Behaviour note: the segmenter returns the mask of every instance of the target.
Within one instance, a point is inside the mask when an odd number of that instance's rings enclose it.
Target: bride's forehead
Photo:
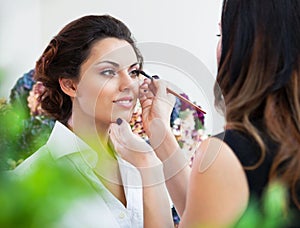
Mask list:
[[[135,52],[132,46],[127,41],[114,38],[106,38],[95,43],[92,48],[91,51],[89,58],[94,60],[95,61],[109,61],[118,63],[118,64],[123,66],[125,65],[132,64],[132,62],[137,60],[137,57]]]

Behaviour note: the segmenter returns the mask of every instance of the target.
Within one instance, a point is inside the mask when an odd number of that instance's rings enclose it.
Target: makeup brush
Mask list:
[[[187,103],[193,107],[197,110],[203,113],[204,114],[205,114],[207,113],[198,106],[193,103],[192,102],[181,95],[172,90],[168,88],[166,88],[167,92],[177,97],[178,98],[182,101]],[[151,80],[153,80],[153,77],[147,74],[143,71],[138,71],[138,72]]]

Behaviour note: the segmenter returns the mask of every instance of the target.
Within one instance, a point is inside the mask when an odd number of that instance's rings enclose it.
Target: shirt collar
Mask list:
[[[96,165],[98,160],[98,156],[96,152],[81,139],[70,130],[64,125],[58,121],[56,121],[53,129],[51,133],[47,142],[47,145],[54,159],[58,159],[64,156],[71,154],[80,152],[85,161],[86,161],[91,168],[95,168]]]

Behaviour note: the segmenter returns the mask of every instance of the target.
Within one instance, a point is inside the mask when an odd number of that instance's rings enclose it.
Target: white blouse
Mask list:
[[[86,183],[91,186],[95,194],[84,198],[78,199],[70,208],[63,217],[63,219],[57,223],[57,227],[127,227],[134,228],[143,227],[143,193],[141,177],[139,171],[133,166],[119,157],[117,157],[127,203],[126,207],[106,188],[96,175],[94,171],[98,158],[97,153],[64,125],[57,121],[46,144],[19,165],[13,172],[20,176],[31,170],[35,163],[41,160],[52,162],[66,163],[73,168],[78,178],[83,178],[87,180]]]

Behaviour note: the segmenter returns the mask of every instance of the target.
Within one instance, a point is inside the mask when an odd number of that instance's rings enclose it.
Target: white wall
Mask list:
[[[4,78],[0,82],[0,97],[8,97],[11,88],[18,77],[33,67],[37,58],[40,53],[41,41],[42,34],[40,28],[40,0],[28,0],[24,1],[20,0],[14,1],[4,0],[0,0],[0,67],[3,72],[4,70]]]
[[[36,61],[52,37],[66,24],[72,20],[87,14],[100,14],[107,13],[120,19],[127,24],[139,42],[156,42],[168,45],[173,45],[174,49],[179,49],[201,63],[201,71],[208,75],[209,81],[217,72],[215,49],[217,43],[218,23],[220,16],[221,0],[195,0],[191,1],[171,0],[128,0],[124,1],[118,0],[0,0],[0,67],[5,73],[5,79],[0,82],[0,97],[8,97],[10,90],[18,78],[24,73],[33,68]],[[208,111],[207,118],[208,127],[213,132],[217,132],[222,128],[223,119],[214,112],[212,105],[213,94],[199,93],[203,84],[202,79],[195,84],[193,76],[182,77],[182,71],[186,69],[178,69],[174,66],[163,67],[159,64],[148,63],[147,67],[151,73],[158,73],[164,78],[173,82],[189,95],[191,99],[196,101]],[[199,64],[190,66],[197,69]],[[178,56],[179,61],[186,61]]]

